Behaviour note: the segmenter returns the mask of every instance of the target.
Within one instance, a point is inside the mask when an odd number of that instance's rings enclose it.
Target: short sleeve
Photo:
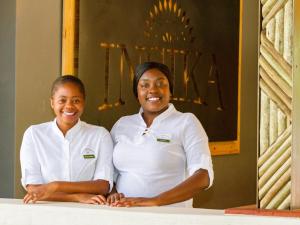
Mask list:
[[[20,156],[21,170],[22,176],[21,181],[22,185],[26,190],[26,185],[31,184],[40,184],[44,183],[41,171],[40,163],[37,156],[36,148],[34,144],[32,132],[32,127],[29,127],[24,133],[21,147],[20,152]]]
[[[113,143],[110,135],[108,131],[104,129],[104,133],[101,139],[100,138],[99,150],[98,154],[99,154],[94,175],[94,180],[100,179],[109,181],[110,187],[110,191],[112,190],[113,184],[113,166],[112,161]]]
[[[114,125],[111,130],[110,132],[113,142],[114,147],[116,145],[116,141],[117,129],[119,124],[120,118]],[[114,171],[113,178],[114,183],[116,183],[118,178],[119,174],[118,170],[114,167]]]
[[[209,178],[210,182],[209,187],[212,185],[214,177],[212,161],[209,147],[208,142],[208,138],[199,120],[195,116],[194,114],[190,113],[186,113],[186,118],[184,128],[182,143],[186,154],[187,162],[187,168],[189,176],[190,176],[200,169],[204,169],[208,171]]]

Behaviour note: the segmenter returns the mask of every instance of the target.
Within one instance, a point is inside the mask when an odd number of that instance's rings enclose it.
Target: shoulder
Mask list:
[[[201,122],[199,120],[193,113],[188,112],[186,113],[182,113],[181,117],[182,115],[182,119],[183,118],[188,122],[199,122],[197,123]]]
[[[137,119],[139,115],[140,114],[135,114],[131,115],[127,115],[120,118],[116,123],[124,123],[133,122],[137,121]]]
[[[48,135],[47,135],[50,127],[53,122],[44,122],[46,123],[37,124],[29,126],[25,131],[23,135],[23,141],[29,140],[31,139],[35,139],[37,137],[41,137],[46,136],[48,137]]]
[[[124,132],[126,133],[128,129],[128,127],[134,127],[138,120],[139,114],[132,114],[134,115],[129,115],[121,117],[113,126],[110,132],[113,138],[117,135]]]
[[[134,115],[129,115],[121,117],[114,125],[113,127],[115,128],[116,127],[120,126],[125,125],[125,126],[129,124],[133,124],[137,122],[139,114],[132,114]]]
[[[198,119],[193,113],[187,112],[184,113],[176,110],[176,111],[173,112],[169,117],[170,120],[175,120],[180,121],[181,125],[185,125],[190,123],[193,122],[199,123],[200,121]]]
[[[197,117],[196,118],[195,114],[188,112],[183,113],[178,111],[177,110],[174,114],[173,112],[173,119],[177,121],[179,127],[181,127],[184,131],[184,132],[188,131],[191,132],[196,131],[202,133],[206,136],[205,131],[201,123]]]
[[[51,122],[48,122],[37,124],[32,125],[26,129],[28,130],[25,131],[25,133],[28,132],[43,132],[51,127],[53,123],[53,121],[49,121]]]
[[[192,127],[203,130],[203,127],[199,119],[192,113],[188,112],[189,113],[182,113],[183,115],[182,114],[182,119],[184,122],[184,126],[190,128],[194,128]]]
[[[99,135],[103,136],[109,134],[109,133],[107,129],[101,126],[90,124],[87,123],[83,121],[81,121],[81,125],[83,132],[87,132],[87,133]]]

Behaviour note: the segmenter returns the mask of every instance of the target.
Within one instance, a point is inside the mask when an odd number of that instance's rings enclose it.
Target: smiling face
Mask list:
[[[65,83],[58,86],[55,92],[51,98],[51,106],[56,116],[57,125],[64,134],[75,125],[78,121],[83,112],[85,103],[84,97],[79,88],[76,84],[69,82],[70,83]]]
[[[168,104],[170,100],[170,95],[171,95],[170,91],[169,84],[167,77],[160,71],[156,69],[150,69],[145,72],[141,77],[138,82],[137,88],[138,98],[140,104],[143,110],[145,116],[157,116],[168,108]]]

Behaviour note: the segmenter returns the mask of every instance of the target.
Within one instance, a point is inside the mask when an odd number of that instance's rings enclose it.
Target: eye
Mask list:
[[[66,101],[66,99],[61,98],[63,99],[58,99],[57,103],[58,102],[60,104],[64,104]]]
[[[157,81],[156,83],[156,87],[158,87],[159,88],[163,86],[163,82],[161,81]]]
[[[150,86],[150,84],[146,82],[142,82],[144,83],[140,83],[140,87],[144,89],[151,87]]]
[[[159,80],[157,81],[156,81],[155,85],[157,86],[155,87],[162,88],[163,88],[167,86],[167,82],[164,80]]]
[[[73,99],[72,102],[74,104],[79,104],[81,101],[79,98],[77,99]]]

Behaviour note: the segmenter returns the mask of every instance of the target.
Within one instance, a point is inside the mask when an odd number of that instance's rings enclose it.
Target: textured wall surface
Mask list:
[[[258,183],[259,205],[261,208],[274,209],[289,209],[291,201],[291,157],[292,129],[291,125],[292,99],[292,43],[293,21],[293,0],[261,0],[262,23],[261,28],[259,67],[260,101],[260,143],[258,165],[258,174],[259,178]]]

